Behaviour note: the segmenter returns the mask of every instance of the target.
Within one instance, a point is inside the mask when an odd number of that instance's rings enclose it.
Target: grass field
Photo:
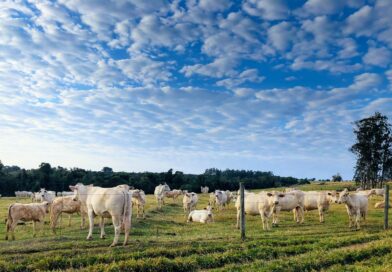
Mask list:
[[[236,215],[234,204],[222,212],[214,212],[215,223],[205,225],[196,223],[187,223],[180,202],[173,204],[171,198],[161,211],[156,210],[155,199],[148,195],[147,218],[139,220],[133,217],[130,245],[124,247],[108,248],[113,238],[113,229],[111,225],[106,226],[107,239],[103,240],[99,239],[99,228],[95,227],[93,241],[86,241],[87,230],[79,230],[80,219],[75,214],[71,227],[66,227],[67,217],[63,216],[62,227],[55,236],[51,233],[47,223],[36,239],[32,239],[32,227],[30,223],[16,227],[16,241],[4,241],[5,227],[4,221],[9,203],[15,202],[16,198],[0,198],[0,271],[47,271],[56,270],[79,271],[193,271],[197,270],[228,271],[392,271],[392,231],[383,231],[383,210],[374,210],[374,203],[381,200],[380,196],[371,199],[368,219],[362,226],[361,231],[351,231],[348,227],[348,218],[344,205],[333,204],[323,224],[319,224],[317,211],[307,212],[304,225],[297,225],[292,218],[292,213],[282,213],[280,226],[268,232],[263,232],[260,217],[247,217],[247,239],[243,243],[239,238],[239,231],[235,229]],[[340,189],[349,184],[331,183],[327,185],[306,185],[299,188],[306,190]],[[208,195],[200,195],[198,209],[205,207],[208,201]]]

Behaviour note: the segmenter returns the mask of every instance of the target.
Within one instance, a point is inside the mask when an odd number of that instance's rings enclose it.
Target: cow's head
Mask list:
[[[349,190],[348,192],[347,188],[343,190],[339,195],[339,197],[337,201],[334,202],[337,202],[339,204],[343,203],[347,203],[347,202],[349,199]]]
[[[285,195],[285,194],[280,192],[276,192],[274,191],[272,192],[268,192],[267,195],[269,198],[270,203],[273,205],[279,205],[280,199],[286,196]]]
[[[339,195],[338,194],[336,191],[328,191],[327,194],[327,199],[329,203],[335,203],[333,202],[337,203]]]
[[[77,184],[73,186],[71,185],[69,186],[70,190],[74,192],[73,199],[75,201],[85,201],[87,197],[87,189],[90,187],[92,187],[92,185],[87,185],[87,186],[80,183]]]
[[[215,193],[215,197],[216,197],[218,198],[222,196],[222,191],[216,190]]]

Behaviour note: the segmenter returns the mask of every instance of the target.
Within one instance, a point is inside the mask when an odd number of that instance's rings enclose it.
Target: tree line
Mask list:
[[[13,196],[15,191],[37,191],[41,188],[56,191],[69,191],[69,185],[73,185],[77,183],[90,184],[94,184],[95,186],[112,187],[122,184],[127,184],[135,188],[142,189],[149,194],[153,193],[156,186],[165,182],[172,188],[187,190],[196,192],[200,192],[200,186],[208,186],[212,190],[218,189],[233,190],[238,190],[239,182],[244,182],[246,189],[258,189],[291,185],[309,183],[310,179],[300,179],[292,177],[283,177],[275,175],[271,172],[238,170],[221,170],[214,168],[208,169],[202,174],[186,174],[180,171],[169,170],[161,173],[147,172],[138,173],[132,172],[115,172],[109,167],[105,167],[100,171],[94,171],[77,168],[66,169],[60,166],[53,167],[48,163],[42,162],[38,168],[26,170],[16,166],[5,166],[0,161],[0,193],[4,196]]]

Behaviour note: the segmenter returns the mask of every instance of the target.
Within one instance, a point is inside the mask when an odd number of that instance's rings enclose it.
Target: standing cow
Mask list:
[[[279,217],[280,211],[289,211],[296,210],[294,217],[297,223],[304,223],[304,192],[297,190],[286,193],[273,191],[274,192],[268,192],[267,195],[269,198],[270,203],[272,207],[273,222],[271,223],[274,225],[278,225],[279,221]]]
[[[218,210],[222,210],[225,207],[229,200],[227,192],[231,193],[228,191],[224,191],[216,190],[215,193],[215,202],[218,208]]]
[[[175,189],[167,192],[165,192],[165,197],[170,198],[172,198],[174,203],[175,202],[176,202],[177,197],[183,194],[183,192],[184,191]]]
[[[50,214],[50,220],[51,228],[53,233],[56,233],[56,227],[59,216],[63,213],[64,213],[68,214],[69,218],[68,222],[68,226],[71,226],[71,215],[75,213],[80,213],[81,215],[81,223],[80,227],[81,229],[85,227],[85,220],[87,213],[86,207],[84,207],[80,201],[75,201],[73,196],[61,196],[63,197],[59,197],[55,198],[51,205]]]
[[[192,192],[190,193],[185,193],[183,199],[183,204],[184,212],[187,213],[188,213],[196,208],[196,205],[198,201],[198,197],[196,193]]]
[[[111,188],[106,188],[91,186],[92,185],[87,186],[79,183],[74,186],[70,186],[70,188],[74,193],[74,200],[79,200],[86,206],[89,220],[89,232],[86,239],[91,241],[94,224],[94,216],[101,216],[101,238],[104,238],[104,233],[103,218],[109,216],[111,217],[115,232],[115,237],[110,247],[117,245],[122,226],[123,225],[125,233],[124,243],[122,244],[126,245],[128,241],[130,228],[131,228],[132,204],[132,195],[129,191],[129,186],[123,185]]]
[[[209,187],[207,186],[203,187],[202,185],[201,187],[201,192],[202,194],[206,193],[206,195],[209,191]]]
[[[334,202],[336,198],[336,191],[307,191],[309,192],[304,192],[304,211],[318,210],[319,214],[319,219],[320,223],[324,223],[324,215],[329,209],[330,203]],[[295,208],[294,212],[298,211]]]
[[[170,191],[170,187],[165,183],[166,184],[161,184],[155,187],[154,194],[155,197],[157,201],[158,207],[158,209],[161,209],[163,204],[164,204],[164,198],[166,194],[166,192],[168,192]]]
[[[349,218],[349,228],[354,227],[358,230],[360,229],[360,222],[361,216],[365,219],[366,219],[368,207],[368,196],[355,193],[351,194],[349,192],[346,187],[346,189],[342,191],[339,195],[339,199],[336,202],[340,204],[343,203],[345,204]]]
[[[36,221],[43,225],[45,216],[45,214],[49,212],[49,202],[43,202],[41,203],[33,203],[25,204],[15,203],[10,205],[8,209],[8,213],[6,225],[6,233],[5,240],[8,240],[8,233],[11,232],[11,239],[15,241],[14,231],[16,227],[19,220],[24,222],[31,221],[33,222],[33,237],[37,236],[36,235]]]
[[[145,193],[143,190],[135,189],[134,190],[130,190],[130,191],[132,194],[132,202],[133,206],[136,206],[137,210],[137,217],[138,219],[141,215],[142,218],[146,218],[145,217],[144,207],[146,203],[146,198]]]

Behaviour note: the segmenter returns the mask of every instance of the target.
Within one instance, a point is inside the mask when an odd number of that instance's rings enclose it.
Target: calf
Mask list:
[[[339,194],[339,198],[337,202],[338,204],[344,203],[346,206],[347,211],[349,218],[349,226],[350,228],[354,226],[358,231],[360,228],[360,223],[361,215],[365,220],[366,218],[368,207],[368,197],[365,195],[358,194],[354,193],[355,194],[349,194],[348,190],[346,189]]]
[[[263,230],[269,230],[270,228],[269,224],[269,220],[272,211],[267,194],[265,192],[261,192],[257,194],[245,192],[244,195],[245,199],[244,200],[244,206],[245,214],[254,216],[259,214],[261,217],[263,226]],[[237,211],[237,222],[236,227],[239,228],[240,214],[241,213],[240,206],[240,197],[238,194],[235,204]]]
[[[189,213],[188,217],[187,222],[197,222],[204,223],[213,222],[212,208],[211,205],[208,205],[206,209],[202,210],[194,210]]]
[[[184,212],[187,213],[188,213],[194,209],[195,209],[196,205],[198,201],[198,197],[196,193],[192,192],[190,193],[185,193],[183,199],[183,204]]]
[[[137,218],[141,218],[139,217],[145,218],[145,214],[144,209],[146,202],[146,198],[145,194],[143,190],[136,189],[134,190],[130,190],[130,191],[132,194],[132,202],[133,206],[136,206],[137,210]]]
[[[36,235],[36,222],[44,223],[45,214],[49,211],[49,202],[43,202],[41,203],[33,203],[25,204],[15,203],[10,205],[8,209],[8,215],[6,225],[6,233],[5,240],[8,240],[8,233],[11,232],[11,239],[15,241],[14,231],[16,227],[19,220],[26,222],[31,220],[33,223],[33,237],[37,236]]]
[[[184,193],[180,190],[174,189],[176,190],[173,190],[165,192],[165,197],[170,198],[174,199],[173,200],[173,202],[176,202],[177,197],[183,194]]]
[[[68,226],[71,226],[71,215],[75,213],[80,213],[81,215],[81,223],[80,227],[81,229],[85,227],[85,219],[87,214],[87,210],[86,207],[83,207],[81,202],[79,201],[75,201],[72,196],[61,196],[63,197],[59,197],[55,198],[51,205],[50,214],[50,220],[51,228],[53,233],[56,233],[56,227],[59,216],[63,213],[65,213],[69,215]]]

